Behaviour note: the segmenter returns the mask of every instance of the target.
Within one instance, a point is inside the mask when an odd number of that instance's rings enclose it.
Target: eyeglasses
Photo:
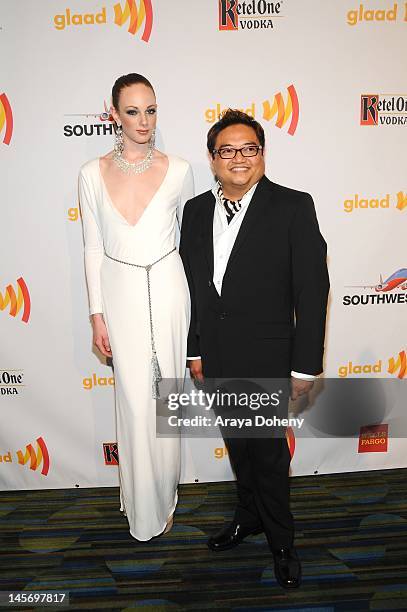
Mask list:
[[[240,152],[243,157],[253,157],[257,155],[259,151],[263,149],[263,147],[259,145],[247,145],[240,148],[229,147],[225,147],[218,149],[213,149],[213,155],[218,154],[220,158],[225,159],[232,159],[236,157],[237,152]]]

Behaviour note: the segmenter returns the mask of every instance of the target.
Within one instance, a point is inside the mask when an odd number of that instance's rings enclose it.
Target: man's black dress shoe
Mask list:
[[[264,532],[261,526],[254,528],[247,527],[233,521],[232,523],[213,536],[211,536],[207,542],[207,546],[213,551],[222,551],[231,549],[237,546],[249,535],[254,535]]]
[[[280,586],[286,589],[296,588],[300,586],[301,582],[301,565],[296,552],[294,548],[282,548],[273,550],[275,576]]]

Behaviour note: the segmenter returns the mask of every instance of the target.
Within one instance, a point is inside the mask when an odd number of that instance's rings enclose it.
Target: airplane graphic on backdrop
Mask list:
[[[395,272],[385,280],[383,281],[382,275],[380,273],[380,280],[378,284],[374,285],[352,285],[346,287],[361,288],[367,288],[374,289],[378,292],[387,292],[391,291],[396,288],[400,290],[407,290],[407,268],[402,268]]]
[[[100,121],[114,121],[113,118],[110,113],[110,110],[107,105],[105,101],[104,102],[104,112],[100,113],[83,113],[67,114],[64,116],[71,116],[84,117],[88,118],[91,117],[100,119]]]

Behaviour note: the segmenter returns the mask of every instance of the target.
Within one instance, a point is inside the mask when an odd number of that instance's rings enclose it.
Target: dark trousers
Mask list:
[[[235,512],[235,520],[249,529],[260,527],[264,529],[270,548],[292,547],[294,538],[294,523],[289,504],[289,473],[290,455],[286,438],[228,438],[224,439],[229,454],[232,467],[236,475],[237,485],[238,503]]]

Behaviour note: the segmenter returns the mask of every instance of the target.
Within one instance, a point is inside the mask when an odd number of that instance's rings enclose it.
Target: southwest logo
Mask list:
[[[114,120],[106,103],[104,100],[104,111],[96,113],[72,113],[63,115],[66,117],[84,117],[87,119],[95,119],[100,121],[100,123],[88,124],[89,123],[68,124],[64,125],[64,136],[70,137],[73,136],[88,136],[99,135],[107,136],[105,135],[114,136],[114,130],[113,126]]]
[[[107,465],[119,465],[118,446],[116,442],[111,443],[103,443],[103,448],[105,463]]]
[[[406,353],[403,349],[398,355],[397,359],[391,358],[389,360],[389,364],[388,371],[390,374],[397,375],[398,379],[403,379],[406,375],[407,364]]]
[[[144,30],[141,39],[146,42],[148,42],[150,37],[153,21],[153,14],[151,0],[141,0],[139,8],[138,9],[135,0],[125,0],[123,9],[120,3],[114,5],[115,18],[114,23],[119,26],[123,26],[129,20],[128,31],[129,33],[134,35],[140,28],[144,21]]]
[[[388,424],[382,424],[378,425],[361,426],[360,431],[358,449],[358,453],[373,452],[387,452],[388,448]]]
[[[15,318],[22,309],[22,315],[21,320],[26,323],[28,322],[30,316],[31,304],[30,296],[27,285],[21,276],[17,281],[17,293],[11,284],[7,286],[3,296],[0,290],[0,310],[5,310],[8,305],[9,307],[9,314]]]
[[[366,284],[346,286],[349,288],[358,288],[374,290],[376,293],[353,295],[345,295],[343,298],[343,305],[347,306],[351,305],[355,306],[373,304],[396,304],[407,303],[407,294],[402,292],[407,291],[407,268],[403,268],[397,270],[383,281],[381,273],[377,284]]]
[[[32,444],[27,444],[24,455],[22,450],[17,451],[18,463],[21,465],[25,465],[29,460],[30,464],[29,466],[31,470],[38,470],[41,464],[42,464],[41,474],[45,476],[48,474],[50,465],[50,460],[47,447],[42,437],[36,439],[37,445],[37,450],[35,451]]]
[[[0,134],[5,126],[5,131],[3,139],[3,144],[9,145],[11,141],[13,130],[13,116],[11,107],[8,99],[5,93],[1,93],[0,96]]]
[[[268,121],[272,120],[276,114],[277,116],[275,126],[282,129],[291,116],[290,124],[288,128],[288,134],[293,135],[296,130],[299,118],[299,103],[297,93],[293,84],[287,88],[288,93],[287,102],[285,103],[282,95],[280,92],[275,94],[273,103],[271,106],[269,101],[263,102],[263,118]]]
[[[364,126],[393,125],[407,125],[407,96],[402,94],[361,94],[360,119],[360,125]]]
[[[391,275],[385,280],[382,279],[382,275],[380,275],[380,280],[378,284],[374,285],[353,285],[347,287],[373,288],[377,292],[388,292],[394,289],[398,288],[402,290],[407,290],[407,268],[403,268],[398,270]]]

